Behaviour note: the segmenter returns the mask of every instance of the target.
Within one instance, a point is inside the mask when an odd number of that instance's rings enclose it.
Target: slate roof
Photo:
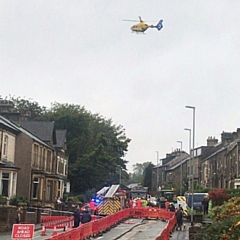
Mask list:
[[[54,122],[44,121],[23,121],[21,124],[21,126],[39,138],[43,141],[47,142],[51,142],[53,138],[54,124]]]
[[[36,136],[34,135],[30,132],[20,126],[19,126],[7,119],[0,115],[0,123],[1,123],[6,126],[10,128],[10,127],[14,130],[18,132],[22,132],[37,142],[42,144],[43,145],[48,146],[46,147],[51,148],[51,146],[50,146],[44,142]]]
[[[66,136],[67,130],[56,130],[56,143],[55,147],[59,148],[63,148],[65,143]]]

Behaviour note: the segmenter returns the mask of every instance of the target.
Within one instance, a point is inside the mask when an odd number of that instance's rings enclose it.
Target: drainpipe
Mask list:
[[[237,151],[236,155],[237,165],[237,179],[239,176],[239,160],[238,147],[239,142],[237,142]]]
[[[1,139],[0,152],[0,161],[2,158],[2,153],[3,139],[3,130],[1,131],[2,133]]]

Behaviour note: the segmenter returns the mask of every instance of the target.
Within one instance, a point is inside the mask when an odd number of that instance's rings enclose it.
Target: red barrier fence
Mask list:
[[[164,209],[147,207],[137,207],[135,208],[128,208],[102,218],[94,218],[90,223],[81,224],[78,228],[74,228],[69,231],[63,232],[55,236],[48,238],[48,240],[71,240],[75,239],[82,240],[87,237],[96,236],[104,232],[109,230],[110,228],[115,226],[122,221],[123,221],[130,217],[137,218],[149,218],[169,220],[166,226],[160,234],[155,240],[168,240],[171,232],[173,231],[176,223],[176,218],[174,212],[170,212]],[[55,223],[55,226],[59,226],[63,227],[64,224],[68,224],[69,222],[73,222],[73,217],[68,217],[58,216],[43,217],[42,221],[42,225],[48,228],[53,228]]]
[[[172,215],[167,224],[160,234],[160,235],[155,238],[155,240],[168,240],[170,239],[170,235],[174,230],[176,223],[176,218],[174,212],[170,212],[168,212],[172,214],[169,214],[169,216]]]
[[[72,228],[73,224],[73,220],[74,218],[72,215],[71,217],[65,216],[42,216],[41,219],[41,225],[45,227],[47,229],[53,229],[54,227],[59,228],[64,228],[69,227],[67,228]]]

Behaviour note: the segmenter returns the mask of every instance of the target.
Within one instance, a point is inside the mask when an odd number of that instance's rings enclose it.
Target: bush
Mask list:
[[[214,206],[218,206],[222,205],[225,201],[228,201],[231,197],[231,195],[227,193],[227,190],[225,189],[214,189],[209,192],[209,199],[212,200],[212,205]]]
[[[29,207],[29,203],[27,199],[23,197],[19,196],[14,196],[16,197],[11,198],[9,204],[15,206],[24,205],[28,205]]]
[[[7,198],[4,196],[0,195],[0,204],[2,205],[6,205],[7,203]]]
[[[236,197],[232,198],[227,202],[226,202],[221,206],[214,207],[212,210],[213,222],[211,225],[207,225],[203,228],[202,235],[205,237],[202,239],[210,240],[214,240],[218,239],[223,240],[230,240],[239,239],[240,235],[240,197],[236,198],[234,198]]]

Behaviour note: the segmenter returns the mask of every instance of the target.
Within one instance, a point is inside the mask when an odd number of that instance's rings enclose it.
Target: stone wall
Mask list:
[[[15,223],[17,207],[14,206],[0,205],[0,213],[1,211],[0,218],[0,231],[2,232],[4,231],[8,231],[12,229],[12,225]]]

